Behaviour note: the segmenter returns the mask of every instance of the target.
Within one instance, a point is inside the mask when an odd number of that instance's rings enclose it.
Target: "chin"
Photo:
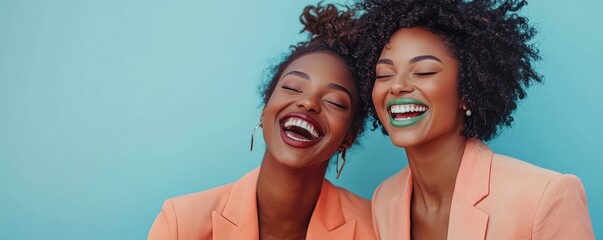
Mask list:
[[[420,137],[414,134],[407,132],[397,132],[389,131],[389,136],[392,143],[396,146],[402,148],[406,148],[413,147],[418,145],[422,142]]]
[[[311,164],[312,159],[307,157],[308,156],[300,156],[297,154],[285,154],[275,158],[276,161],[280,164],[292,169],[297,169],[305,167]]]

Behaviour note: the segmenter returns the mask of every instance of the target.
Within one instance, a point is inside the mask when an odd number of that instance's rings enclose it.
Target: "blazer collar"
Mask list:
[[[387,222],[389,223],[387,236],[380,236],[384,239],[393,239],[393,236],[400,236],[400,240],[410,240],[410,234],[411,230],[410,221],[410,212],[412,192],[412,176],[410,168],[406,167],[397,174],[395,176],[395,182],[401,183],[399,184],[403,189],[389,199],[389,209],[391,209],[391,213]]]
[[[259,232],[256,193],[259,168],[257,168],[252,171],[233,184],[227,203],[222,211],[218,209],[212,212],[213,234],[213,239],[259,239]],[[341,206],[339,192],[329,181],[324,180],[318,200],[310,220],[306,238],[309,239],[353,239],[355,232],[356,220],[345,221]]]
[[[488,221],[488,215],[477,208],[475,206],[489,194],[490,178],[490,172],[493,153],[488,147],[478,140],[469,140],[466,145],[457,177],[454,190],[449,221],[448,235],[447,239],[459,239],[468,240],[485,238]],[[401,236],[400,240],[410,240],[410,208],[412,193],[412,175],[410,168],[406,167],[397,174],[395,182],[399,183],[403,190],[391,198],[389,204],[392,213],[389,220],[389,236]]]
[[[256,196],[257,180],[259,172],[259,167],[244,176],[233,184],[229,197],[223,210],[217,209],[212,212],[213,235],[213,239],[259,239],[259,231]]]
[[[329,182],[326,179],[323,183],[319,197],[311,218],[310,221],[307,234],[306,239],[353,239],[355,234],[356,222],[355,220],[346,221],[342,210],[339,193],[338,189]]]
[[[489,192],[491,168],[493,153],[489,148],[480,141],[476,140],[469,140],[466,145],[459,171],[457,175],[451,208],[448,232],[448,239],[484,239],[486,233],[488,222],[488,215],[476,207],[478,203],[488,196]]]

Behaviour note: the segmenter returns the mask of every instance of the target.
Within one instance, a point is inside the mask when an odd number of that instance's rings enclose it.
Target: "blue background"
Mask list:
[[[266,68],[278,61],[289,45],[304,39],[298,19],[303,7],[316,1],[187,1],[115,0],[93,1],[65,0],[50,1],[18,0],[0,0],[0,239],[144,239],[164,199],[221,185],[235,180],[260,163],[263,140],[255,152],[249,153],[249,135],[259,119],[260,107],[257,86]],[[595,233],[603,236],[602,135],[603,102],[602,93],[603,20],[600,14],[603,2],[594,0],[563,1],[533,0],[525,11],[541,31],[537,38],[545,60],[537,66],[546,78],[543,85],[533,87],[516,112],[514,126],[489,144],[495,151],[564,173],[571,173],[581,177],[587,192]],[[378,132],[368,132],[362,140],[362,144],[349,154],[350,160],[340,179],[333,182],[367,198],[381,181],[406,165],[404,153]],[[333,180],[333,170],[327,174]]]

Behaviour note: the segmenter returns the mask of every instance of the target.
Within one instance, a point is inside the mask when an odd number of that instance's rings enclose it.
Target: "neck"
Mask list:
[[[284,165],[273,159],[267,152],[260,168],[257,185],[257,191],[258,219],[260,231],[260,239],[305,239],[305,237],[312,213],[319,197],[327,167],[328,161],[301,169],[294,169]]]
[[[457,133],[453,133],[455,134],[442,136],[424,144],[407,148],[406,151],[413,179],[413,195],[412,199],[414,206],[430,211],[436,211],[440,209],[447,209],[450,205],[455,185],[456,178],[462,159],[467,139]]]

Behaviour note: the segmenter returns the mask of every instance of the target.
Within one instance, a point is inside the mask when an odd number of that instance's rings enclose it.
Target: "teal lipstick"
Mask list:
[[[401,98],[397,99],[393,99],[387,102],[386,104],[390,122],[394,127],[407,127],[412,126],[418,123],[427,113],[428,109],[426,104],[418,100],[410,98]],[[396,113],[393,113],[391,110],[392,105],[408,105],[411,104],[417,106],[424,107],[427,111],[423,111],[419,116],[407,119],[395,119],[394,117]]]

